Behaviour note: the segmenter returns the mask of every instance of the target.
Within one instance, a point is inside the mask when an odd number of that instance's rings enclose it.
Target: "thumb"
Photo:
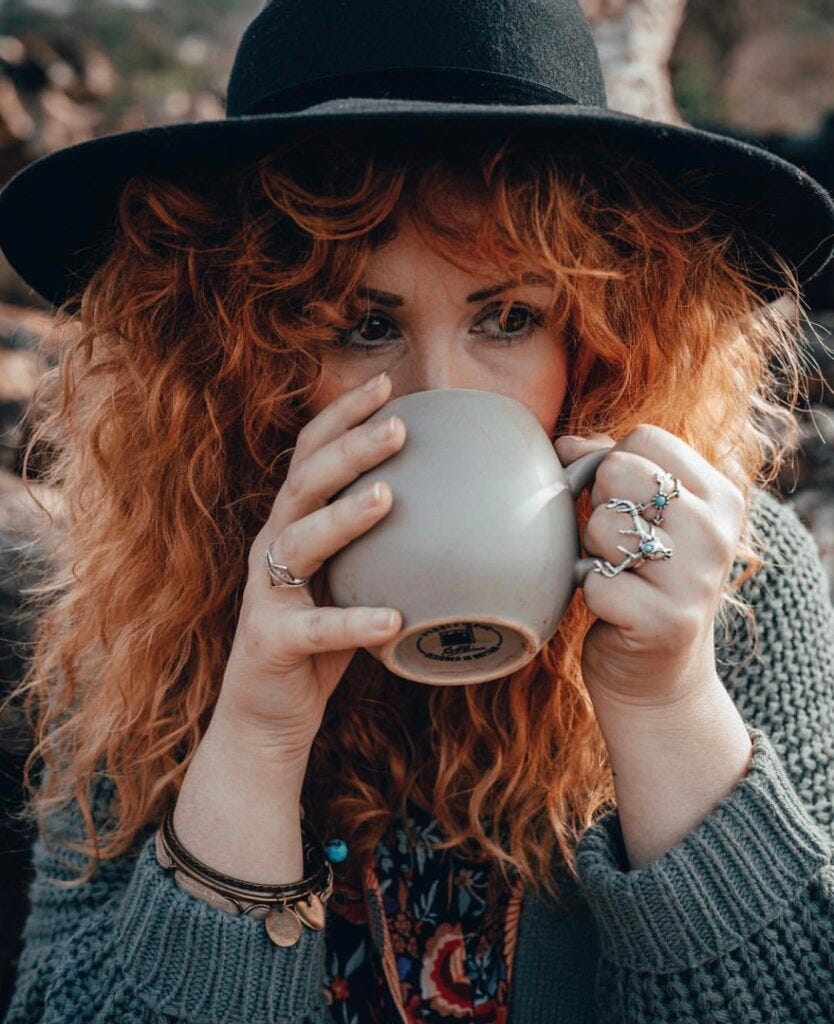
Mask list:
[[[562,464],[566,465],[588,452],[602,448],[614,447],[615,441],[608,435],[593,432],[589,435],[584,436],[570,435],[563,435],[555,441],[554,446],[557,456]]]

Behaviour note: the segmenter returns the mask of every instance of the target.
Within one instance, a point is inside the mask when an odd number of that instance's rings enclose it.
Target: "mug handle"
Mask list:
[[[597,449],[582,456],[570,463],[564,470],[572,497],[575,503],[583,489],[593,484],[597,468],[601,462],[610,451],[610,446],[603,449]],[[585,579],[592,569],[596,558],[580,558],[575,564],[573,572],[573,581],[575,587],[583,586]]]

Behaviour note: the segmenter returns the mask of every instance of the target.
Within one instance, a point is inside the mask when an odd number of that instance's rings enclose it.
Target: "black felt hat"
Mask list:
[[[103,136],[46,155],[18,172],[0,193],[0,246],[12,266],[35,291],[55,305],[81,288],[105,255],[116,225],[116,202],[123,184],[136,172],[155,172],[176,178],[190,169],[221,173],[268,154],[272,148],[316,127],[384,130],[385,134],[452,131],[457,139],[471,129],[502,132],[529,129],[569,153],[572,146],[601,147],[648,160],[665,178],[741,228],[745,256],[755,267],[762,240],[770,243],[795,267],[803,284],[818,274],[834,253],[834,203],[829,193],[799,168],[753,145],[697,129],[660,123],[609,110],[599,61],[590,28],[576,0],[317,0],[271,0],[247,27],[238,48],[228,84],[225,120],[173,124]],[[782,292],[777,273],[757,267],[766,278],[759,292],[768,301]],[[691,171],[708,171],[706,183],[693,192]]]

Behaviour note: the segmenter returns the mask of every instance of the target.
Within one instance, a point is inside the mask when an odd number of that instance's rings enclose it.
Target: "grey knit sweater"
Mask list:
[[[750,771],[695,830],[646,869],[628,871],[616,808],[597,821],[583,836],[577,855],[581,881],[560,909],[546,900],[524,897],[510,999],[510,1020],[535,1024],[696,1024],[832,1024],[834,1013],[834,616],[815,542],[791,508],[767,493],[756,492],[750,509],[768,538],[770,564],[745,583],[743,592],[754,606],[762,650],[744,669],[737,666],[752,642],[743,619],[736,616],[730,636],[716,633],[717,669],[743,716],[754,743]],[[36,870],[16,988],[5,1024],[277,1024],[327,1024],[330,1012],[321,994],[327,934],[307,931],[296,949],[280,949],[270,944],[261,922],[223,914],[181,892],[155,862],[150,825],[127,856],[103,863],[94,878],[78,890],[60,891],[48,879],[70,876],[38,838],[34,850]],[[375,941],[381,938],[381,907],[372,907]],[[97,793],[96,814],[103,817],[107,786]]]

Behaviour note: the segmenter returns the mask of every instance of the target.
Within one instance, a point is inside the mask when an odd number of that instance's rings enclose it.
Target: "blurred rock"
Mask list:
[[[23,447],[25,439],[22,419],[28,408],[37,377],[37,368],[34,354],[22,351],[0,350],[0,467],[11,472],[16,471],[18,455]]]
[[[102,114],[98,105],[114,93],[117,83],[117,72],[104,50],[65,28],[51,32],[21,32],[17,36],[5,35],[0,38],[0,130],[9,143],[24,143],[17,153],[20,167],[43,155],[92,137]]]
[[[601,20],[621,17],[630,0],[582,0],[581,5],[586,16],[592,25]]]
[[[583,8],[591,24],[603,71],[609,108],[633,115],[671,123],[681,123],[682,119],[676,107],[671,88],[668,64],[685,8],[685,0],[585,0]]]

